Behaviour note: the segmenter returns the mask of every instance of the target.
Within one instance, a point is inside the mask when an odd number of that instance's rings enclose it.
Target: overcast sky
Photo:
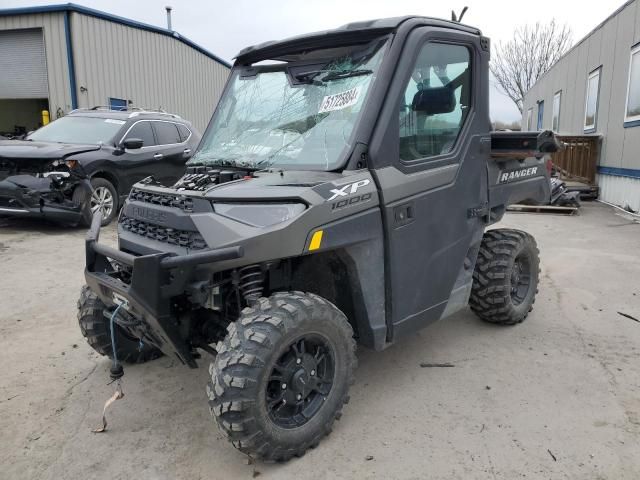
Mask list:
[[[465,5],[469,6],[463,22],[480,28],[495,43],[508,40],[516,26],[526,23],[544,22],[554,17],[561,23],[567,23],[574,31],[574,42],[579,40],[623,4],[625,0],[442,0],[437,2],[425,0],[156,0],[71,0],[85,6],[158,26],[166,26],[165,5],[173,5],[173,29],[221,57],[230,61],[240,49],[246,46],[308,32],[333,28],[349,22],[367,19],[415,14],[449,19],[451,10],[460,11]],[[494,120],[511,121],[520,118],[519,112],[510,100],[492,87],[491,92],[491,115]],[[22,0],[0,0],[0,8],[20,7],[36,5],[66,3],[65,0],[42,0],[33,2]]]

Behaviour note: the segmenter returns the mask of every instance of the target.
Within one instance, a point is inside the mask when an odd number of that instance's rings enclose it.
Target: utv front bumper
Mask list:
[[[82,218],[82,210],[84,206],[63,198],[56,201],[51,198],[55,193],[51,187],[52,180],[48,178],[39,178],[29,175],[18,175],[0,180],[0,215],[5,216],[20,217],[43,218],[62,223],[78,224]],[[87,179],[78,183],[79,187],[87,189],[87,199],[91,192],[91,186]]]
[[[142,327],[138,331],[146,331],[144,340],[151,343],[168,355],[175,355],[183,362],[193,368],[197,367],[190,347],[181,334],[180,325],[172,309],[172,299],[184,293],[190,285],[198,267],[215,262],[236,259],[243,256],[243,249],[239,246],[209,250],[187,255],[177,255],[173,253],[161,253],[137,256],[98,243],[100,228],[100,216],[95,216],[86,238],[86,260],[85,277],[88,285],[106,305],[111,307],[121,305],[135,321],[140,323]],[[121,279],[114,263],[130,268],[130,282],[126,283]]]

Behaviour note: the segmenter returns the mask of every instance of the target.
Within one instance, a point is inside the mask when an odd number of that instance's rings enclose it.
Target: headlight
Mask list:
[[[217,214],[257,227],[265,227],[284,222],[293,218],[302,213],[306,209],[305,205],[300,203],[280,204],[236,204],[214,203],[214,209]]]

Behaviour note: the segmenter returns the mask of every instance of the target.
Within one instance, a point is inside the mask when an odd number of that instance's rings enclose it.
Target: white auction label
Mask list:
[[[321,104],[319,111],[321,113],[343,109],[355,105],[358,101],[361,90],[360,85],[344,92],[332,95],[325,96]]]

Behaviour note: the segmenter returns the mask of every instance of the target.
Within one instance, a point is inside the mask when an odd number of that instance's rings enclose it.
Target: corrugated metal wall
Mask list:
[[[56,112],[59,108],[63,112],[67,112],[71,107],[69,80],[63,13],[50,13],[46,14],[35,14],[0,17],[0,30],[43,28],[48,76],[49,106],[52,118],[56,119]]]
[[[640,126],[624,128],[626,97],[631,48],[640,41],[640,0],[636,0],[627,3],[623,8],[584,39],[557,63],[525,96],[523,119],[524,126],[528,109],[533,109],[534,129],[540,100],[544,100],[543,128],[552,129],[553,99],[555,92],[562,91],[559,129],[559,133],[570,135],[584,134],[586,87],[589,73],[601,67],[596,133],[603,134],[603,139],[600,162],[600,166],[640,170]],[[640,182],[617,175],[605,180],[609,175],[598,175],[602,187],[601,196],[604,200],[617,204],[621,197],[615,192],[618,188],[625,191],[625,202],[640,208]]]
[[[89,107],[97,105],[107,105],[109,97],[132,100],[135,107],[160,108],[188,119],[201,131],[206,127],[224,86],[229,71],[227,67],[179,41],[167,36],[72,12],[71,26],[79,107]],[[81,87],[87,88],[83,93]]]
[[[637,193],[640,192],[640,179],[620,176],[606,175],[598,175],[597,180],[600,190],[600,198],[610,203],[626,208],[630,208],[636,212],[640,212],[640,195]]]

